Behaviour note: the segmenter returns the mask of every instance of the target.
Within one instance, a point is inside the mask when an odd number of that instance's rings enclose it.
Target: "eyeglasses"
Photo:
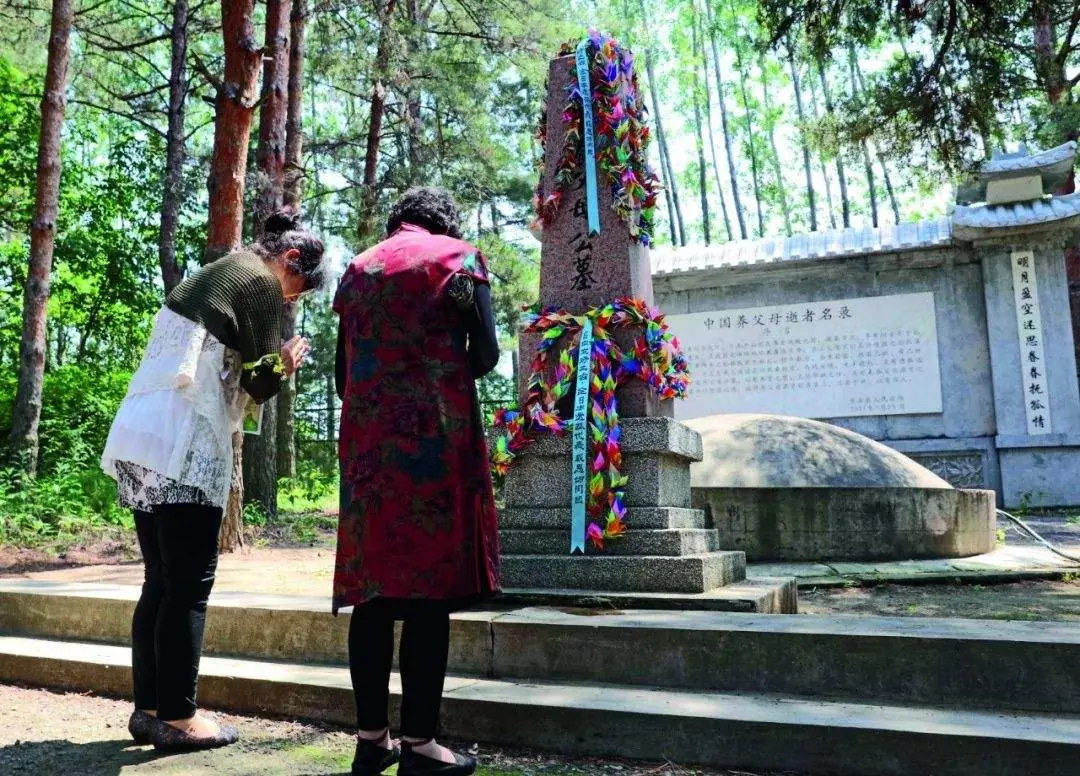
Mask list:
[[[292,294],[285,295],[284,299],[286,303],[296,303],[306,296],[313,292],[316,289],[306,289],[306,290]]]

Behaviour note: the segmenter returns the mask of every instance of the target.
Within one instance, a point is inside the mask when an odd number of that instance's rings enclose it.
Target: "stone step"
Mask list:
[[[602,614],[622,610],[648,610],[752,613],[763,614],[796,614],[798,610],[796,578],[756,577],[735,582],[703,593],[665,593],[596,591],[553,588],[541,589],[519,588],[505,588],[497,600],[499,606],[512,608],[539,607],[570,609],[582,613],[589,610]]]
[[[705,512],[701,510],[671,507],[642,507],[627,509],[625,521],[631,529],[660,530],[702,529],[711,528]],[[570,524],[570,508],[506,508],[499,511],[499,527],[504,530],[533,529],[562,529]]]
[[[634,685],[693,691],[752,692],[847,699],[869,703],[900,703],[1080,714],[1080,630],[1073,623],[1013,622],[926,618],[778,616],[702,611],[642,611],[611,609],[622,602],[613,594],[599,608],[461,612],[452,616],[450,671],[493,678]],[[332,617],[326,599],[225,593],[212,596],[206,630],[206,654],[276,661],[345,665],[349,616]],[[0,581],[0,633],[23,637],[127,645],[137,586]],[[559,606],[588,603],[574,598],[575,591],[564,591]],[[614,660],[585,660],[582,655],[619,655]]]
[[[634,758],[742,769],[793,769],[847,776],[972,776],[1075,776],[1080,750],[1080,716],[961,711],[918,706],[863,704],[772,695],[668,691],[598,684],[532,683],[449,676],[444,693],[442,731],[448,738],[549,750],[568,755]],[[351,727],[355,712],[346,668],[205,657],[201,664],[200,705],[242,713],[314,720]],[[0,681],[72,691],[130,696],[129,649],[105,645],[0,637]],[[580,662],[618,662],[631,651],[622,646],[614,653],[593,650],[577,655]],[[400,714],[400,680],[392,677],[393,720]]]
[[[569,589],[687,593],[700,593],[745,579],[745,555],[740,552],[714,552],[705,554],[677,557],[596,555],[592,556],[548,555],[507,555],[502,558],[501,577],[506,588],[543,588],[556,586]]]
[[[643,452],[624,456],[621,472],[628,478],[624,493],[624,504],[627,508],[644,507],[666,507],[691,508],[690,460],[673,454]],[[505,480],[503,496],[506,506],[513,508],[529,508],[540,507],[569,509],[571,501],[571,457],[545,457],[534,453],[530,447],[515,460]]]
[[[612,556],[674,556],[696,555],[714,552],[720,549],[717,531],[709,529],[685,529],[681,530],[629,530],[623,536],[605,543],[603,553]],[[570,529],[526,530],[505,529],[500,532],[501,550],[504,556],[515,555],[553,555],[569,553]],[[587,544],[586,551],[588,555],[598,554]]]

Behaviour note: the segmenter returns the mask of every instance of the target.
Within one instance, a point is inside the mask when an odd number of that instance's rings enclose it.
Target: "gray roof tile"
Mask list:
[[[952,234],[950,218],[942,218],[934,221],[909,222],[877,228],[851,229],[806,233],[787,238],[776,237],[753,241],[740,241],[711,246],[661,247],[654,248],[651,255],[654,274],[661,276],[718,268],[766,264],[775,264],[904,250],[930,248],[951,243]]]

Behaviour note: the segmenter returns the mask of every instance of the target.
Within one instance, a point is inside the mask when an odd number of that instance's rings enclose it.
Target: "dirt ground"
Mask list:
[[[800,613],[1025,620],[1080,621],[1080,580],[1074,574],[1063,579],[994,584],[961,584],[943,583],[916,585],[880,584],[876,586],[799,590]],[[272,594],[329,597],[334,561],[334,534],[327,529],[332,520],[328,518],[304,534],[301,542],[296,527],[285,520],[272,531],[263,530],[249,537],[248,547],[220,559],[215,590]],[[77,544],[30,550],[0,547],[0,575],[69,582],[89,582],[140,585],[142,569],[133,533],[120,531]],[[1070,515],[1027,516],[1026,520],[1049,540],[1080,552],[1080,518]],[[1010,545],[1029,545],[1034,543],[1008,522],[1000,522],[1003,536]]]
[[[62,694],[0,685],[0,774],[7,776],[54,776],[62,773],[83,776],[194,776],[201,773],[217,776],[315,776],[325,774],[348,774],[354,743],[349,733],[299,723],[219,715],[222,720],[239,728],[243,739],[235,746],[210,752],[160,757],[149,747],[135,747],[127,736],[126,723],[131,706],[124,702],[84,695]],[[535,753],[478,747],[474,749],[481,761],[480,776],[577,776],[607,774],[628,776],[814,776],[793,773],[704,770],[670,764],[559,758]]]
[[[1046,621],[1080,621],[1080,579],[1067,581],[1036,581],[989,585],[966,584],[882,585],[871,587],[850,587],[799,591],[799,614],[820,614],[971,618],[978,619]]]

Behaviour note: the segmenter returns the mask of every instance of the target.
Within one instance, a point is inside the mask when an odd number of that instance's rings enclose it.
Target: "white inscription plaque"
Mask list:
[[[940,374],[933,293],[917,293],[667,316],[667,321],[688,356],[692,380],[688,399],[676,403],[676,417],[687,419],[723,413],[757,412],[816,418],[933,413],[942,412]]]
[[[1051,421],[1043,343],[1043,338],[1034,255],[1031,250],[1012,252],[1011,257],[1020,351],[1023,395],[1025,405],[1028,435],[1051,434]]]

